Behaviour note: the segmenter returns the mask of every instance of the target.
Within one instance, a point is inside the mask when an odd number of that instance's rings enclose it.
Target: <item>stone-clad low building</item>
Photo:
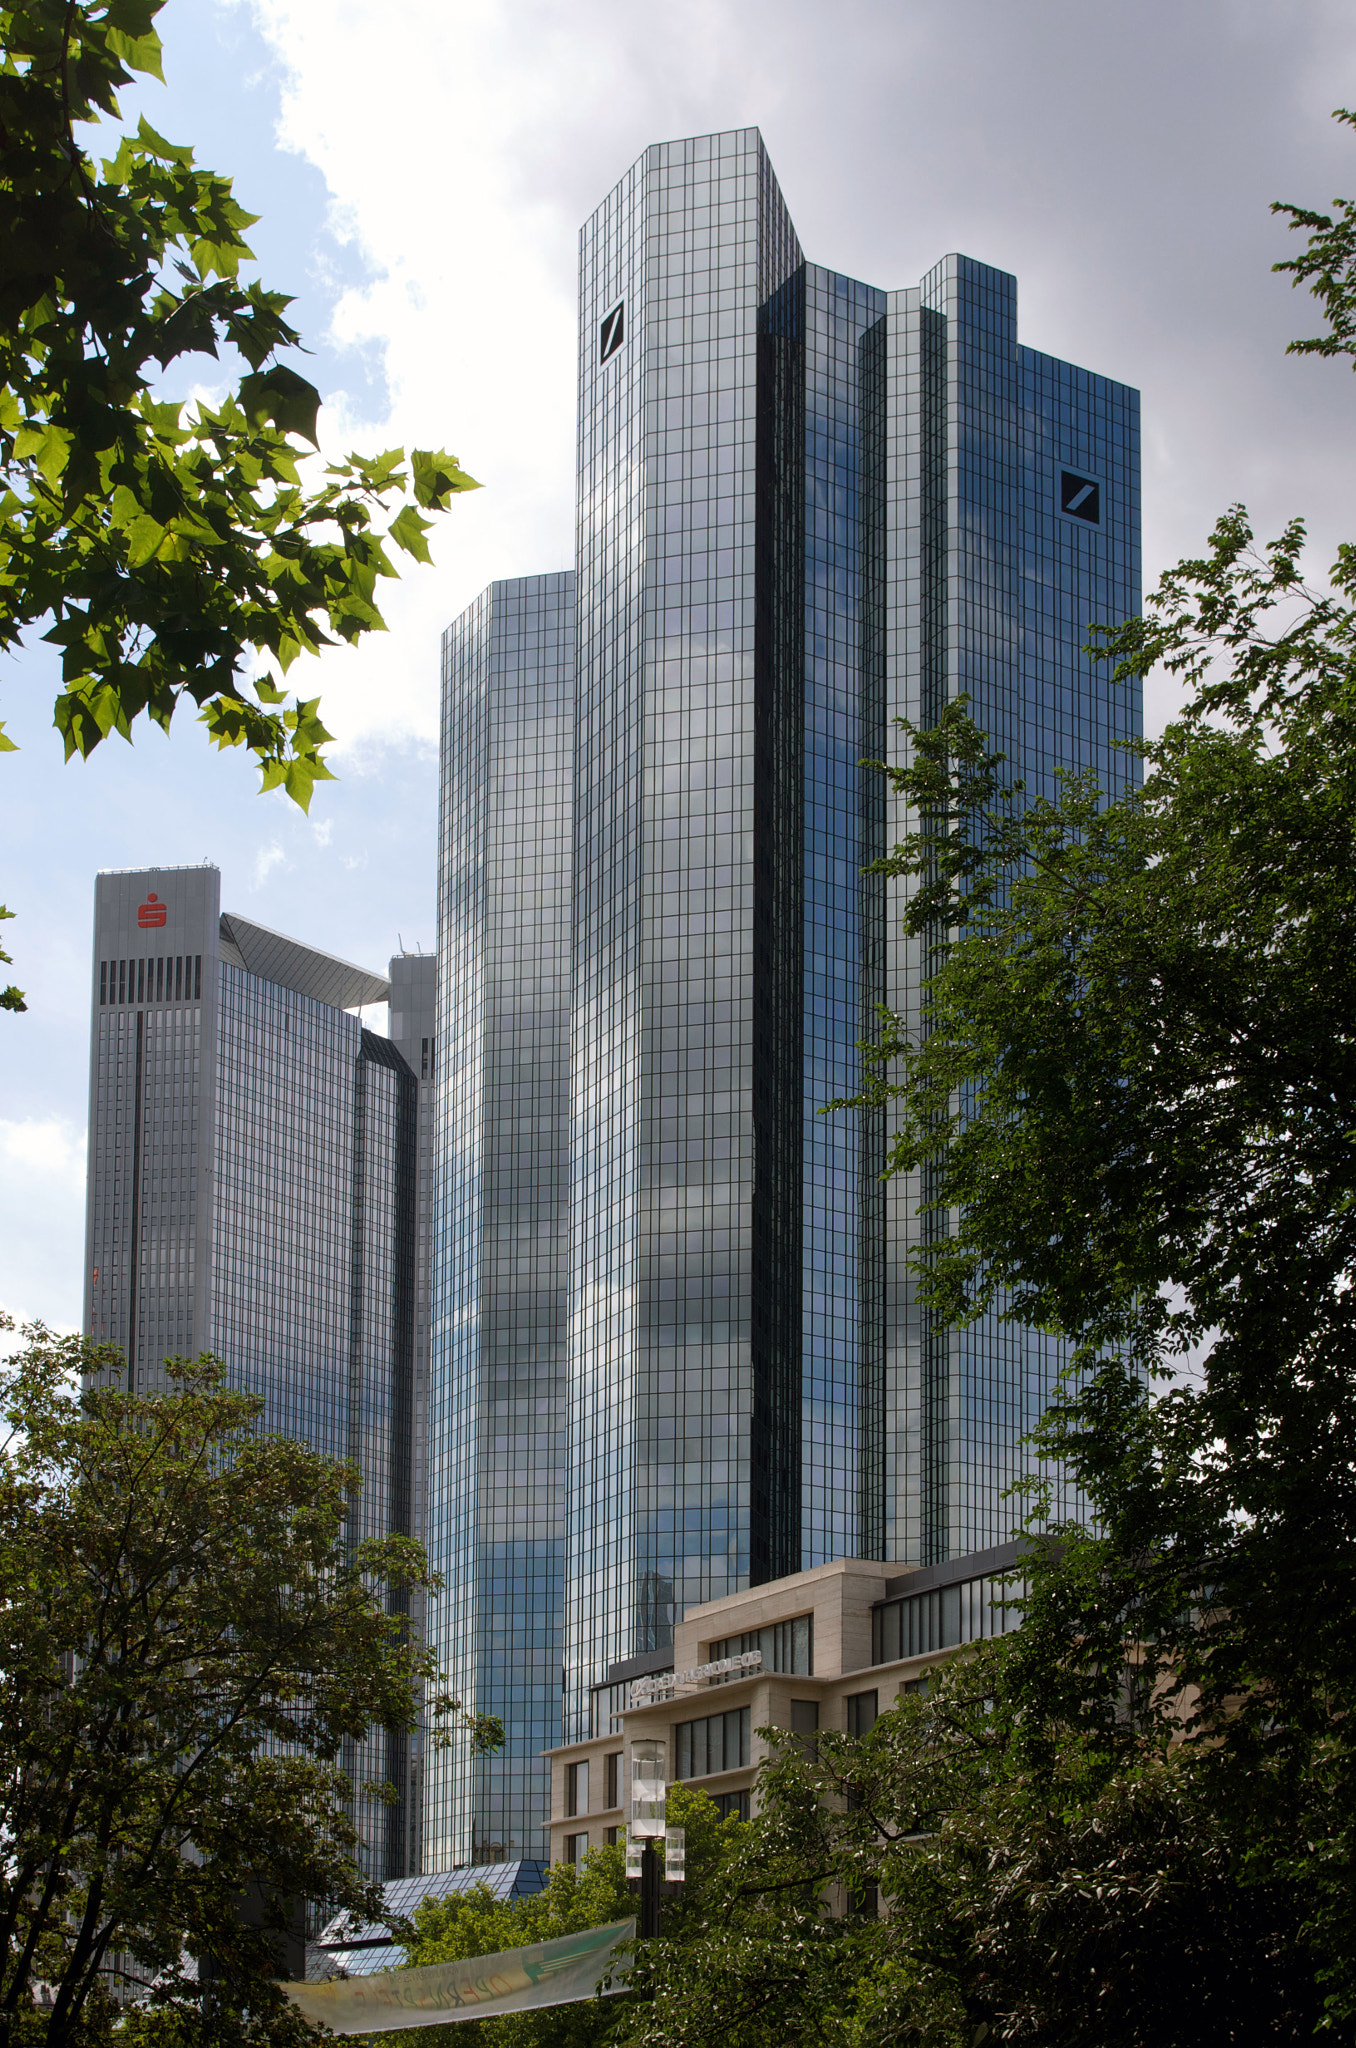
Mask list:
[[[897,1566],[849,1557],[693,1608],[675,1629],[673,1651],[649,1653],[611,1666],[605,1683],[594,1688],[590,1738],[548,1751],[551,1767],[550,1853],[552,1861],[578,1861],[587,1849],[615,1841],[625,1826],[626,1760],[631,1739],[654,1736],[666,1742],[668,1779],[705,1790],[723,1812],[749,1817],[758,1765],[769,1748],[756,1731],[773,1726],[809,1736],[823,1728],[860,1734],[958,1646],[1005,1632],[1018,1623],[1008,1575],[1019,1562],[1022,1546],[1014,1542],[947,1563],[900,1573]]]

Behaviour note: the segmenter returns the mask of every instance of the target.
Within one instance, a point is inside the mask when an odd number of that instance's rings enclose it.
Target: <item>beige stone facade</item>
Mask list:
[[[547,1751],[551,1764],[550,1860],[577,1860],[584,1850],[615,1839],[625,1823],[626,1759],[632,1739],[649,1736],[665,1740],[670,1784],[680,1779],[722,1801],[753,1792],[757,1766],[769,1747],[755,1732],[764,1727],[860,1732],[964,1641],[1002,1631],[1003,1622],[966,1619],[995,1611],[986,1588],[1017,1561],[1016,1544],[970,1558],[902,1574],[898,1566],[856,1559],[841,1559],[695,1608],[676,1626],[673,1650],[612,1668],[613,1690],[596,1689],[593,1738]],[[913,1595],[933,1597],[935,1614],[956,1617],[934,1631],[948,1638],[934,1648],[873,1663],[873,1633],[878,1649],[891,1632],[873,1624],[873,1614]],[[775,1670],[767,1653],[761,1669],[684,1681],[684,1673],[740,1650],[740,1639],[782,1626],[774,1641],[790,1644],[793,1625],[809,1617],[812,1626],[795,1631],[798,1670]],[[739,1732],[749,1754],[733,1768],[703,1769],[704,1723],[748,1709]],[[635,1679],[647,1675],[659,1686],[669,1665],[676,1675],[676,1690],[647,1704],[625,1704]]]

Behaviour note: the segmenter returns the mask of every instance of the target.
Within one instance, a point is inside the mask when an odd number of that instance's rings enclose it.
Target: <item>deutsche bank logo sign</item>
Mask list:
[[[618,303],[605,317],[600,324],[599,345],[599,362],[605,363],[618,352],[625,338],[624,301]]]
[[[1093,524],[1100,524],[1100,483],[1065,470],[1060,474],[1060,509],[1064,513]]]

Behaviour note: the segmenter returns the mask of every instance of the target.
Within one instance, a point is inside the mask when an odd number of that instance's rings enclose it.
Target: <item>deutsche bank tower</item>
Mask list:
[[[927,725],[960,693],[1028,791],[1053,791],[1060,769],[1092,769],[1109,796],[1133,779],[1141,704],[1082,654],[1090,621],[1116,623],[1139,610],[1138,400],[1135,391],[1018,344],[1015,278],[964,256],[945,256],[916,288],[884,290],[806,262],[757,130],[649,147],[586,224],[581,235],[577,554],[569,573],[493,585],[446,636],[440,966],[441,1123],[431,1408],[430,1543],[449,1584],[434,1619],[456,1692],[509,1722],[501,1760],[430,1760],[426,1866],[538,1852],[546,1806],[541,1747],[589,1733],[590,1691],[616,1662],[665,1647],[685,1607],[847,1554],[928,1564],[1006,1541],[1020,1510],[1005,1498],[1059,1362],[1039,1341],[992,1323],[959,1334],[926,1326],[907,1271],[921,1189],[882,1178],[886,1123],[820,1107],[855,1090],[880,1003],[919,1023],[922,956],[900,933],[901,903],[864,870],[905,828],[869,758],[900,758],[899,716]]]

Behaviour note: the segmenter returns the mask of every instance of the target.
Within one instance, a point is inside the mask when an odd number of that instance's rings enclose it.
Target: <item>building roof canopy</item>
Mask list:
[[[236,913],[223,913],[220,921],[221,959],[289,990],[337,1008],[350,1009],[390,1000],[388,979],[252,922]]]

